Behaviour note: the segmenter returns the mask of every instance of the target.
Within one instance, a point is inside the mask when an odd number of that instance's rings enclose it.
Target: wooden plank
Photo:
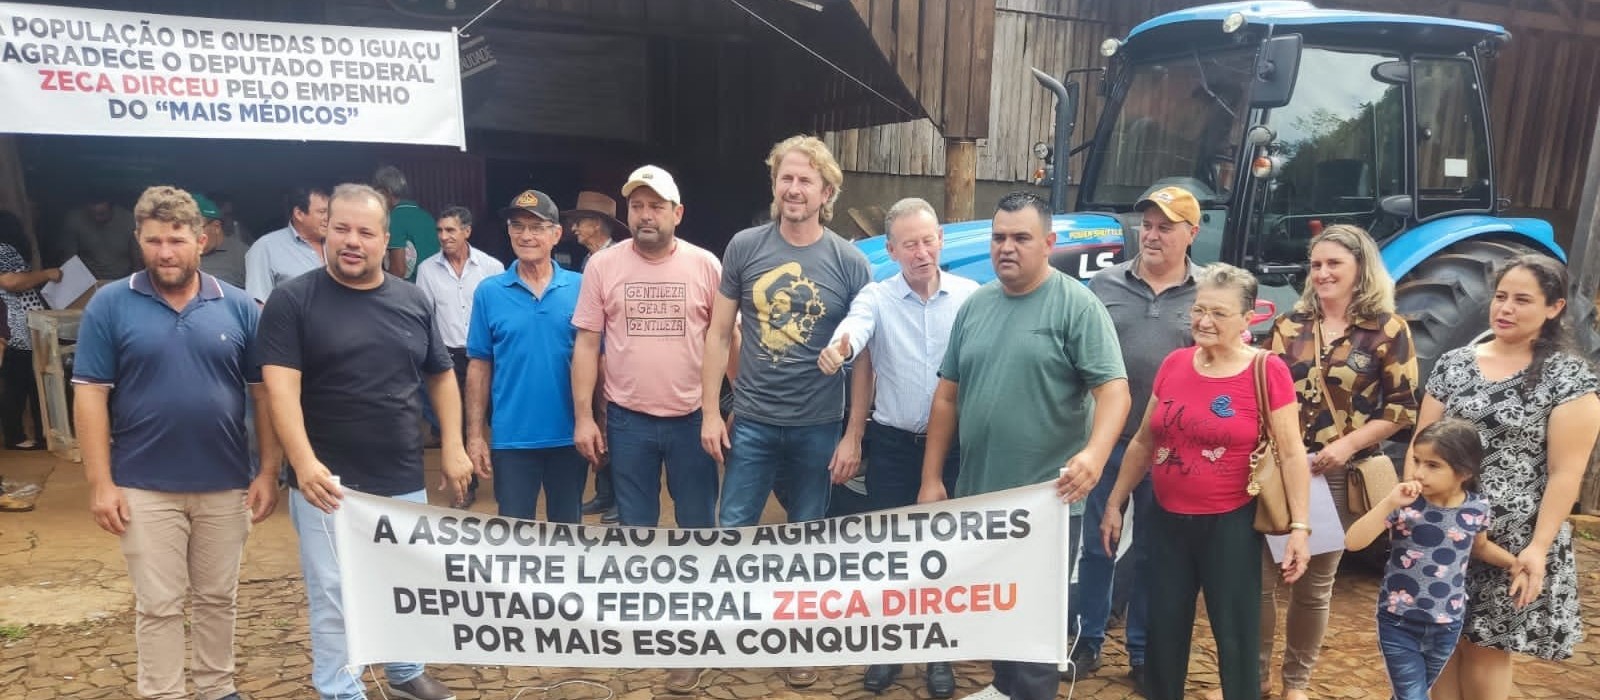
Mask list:
[[[968,101],[967,130],[975,138],[988,138],[991,111],[988,96],[991,89],[996,15],[995,0],[976,0],[973,18],[973,37],[970,45],[972,54],[970,74],[972,82],[968,92],[973,98]]]
[[[856,163],[856,155],[860,133],[859,129],[851,129],[841,132],[840,144],[838,148],[834,150],[836,157],[840,162],[841,168],[848,171],[856,171],[860,170]]]
[[[932,122],[942,130],[946,112],[943,102],[945,71],[944,57],[946,52],[942,48],[947,37],[947,20],[945,0],[923,0],[920,13],[921,23],[921,43],[929,49],[919,51],[921,82],[919,94]]]
[[[979,0],[951,0],[948,4],[947,30],[945,45],[944,116],[944,134],[947,138],[958,137],[977,138],[968,121],[969,116],[968,107],[973,98],[972,89],[973,85],[972,74],[974,14]]]
[[[893,58],[894,65],[902,83],[919,98],[920,76],[919,54],[926,49],[920,43],[921,31],[920,18],[921,0],[899,0],[897,4],[897,12],[895,20],[895,52]]]
[[[851,0],[852,7],[860,18],[865,26],[870,26],[872,14],[871,9],[872,0]]]
[[[892,63],[897,58],[896,43],[897,36],[894,27],[895,15],[895,0],[871,0],[871,9],[870,30],[874,41],[882,55]]]

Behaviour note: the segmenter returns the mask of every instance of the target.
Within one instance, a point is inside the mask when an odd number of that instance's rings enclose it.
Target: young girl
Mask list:
[[[1350,526],[1345,541],[1348,550],[1362,550],[1386,529],[1392,533],[1392,551],[1379,592],[1378,637],[1396,700],[1426,700],[1429,690],[1451,656],[1460,636],[1466,603],[1465,572],[1469,556],[1513,572],[1512,597],[1517,598],[1528,582],[1511,553],[1487,540],[1490,506],[1478,492],[1477,478],[1484,452],[1476,426],[1465,420],[1445,417],[1421,430],[1413,440],[1414,480],[1400,483],[1383,502]]]

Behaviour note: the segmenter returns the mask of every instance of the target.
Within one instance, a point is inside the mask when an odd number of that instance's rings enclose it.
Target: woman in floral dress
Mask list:
[[[1433,688],[1433,700],[1482,700],[1508,698],[1512,687],[1512,653],[1555,661],[1568,658],[1583,635],[1571,532],[1566,522],[1579,490],[1591,449],[1600,433],[1600,401],[1595,374],[1584,360],[1562,350],[1565,333],[1561,321],[1566,304],[1567,276],[1561,264],[1545,256],[1525,255],[1510,260],[1496,275],[1494,296],[1490,306],[1492,340],[1445,353],[1428,379],[1417,425],[1419,430],[1447,414],[1476,423],[1486,448],[1481,481],[1492,508],[1490,540],[1517,555],[1517,571],[1530,574],[1530,586],[1517,600],[1508,595],[1511,572],[1473,561],[1465,580],[1469,601],[1463,641]]]

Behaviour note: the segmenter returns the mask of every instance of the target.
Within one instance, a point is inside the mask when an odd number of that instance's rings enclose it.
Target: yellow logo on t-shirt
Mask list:
[[[771,357],[776,364],[794,347],[807,342],[817,323],[827,312],[819,286],[804,276],[799,262],[789,262],[770,270],[759,277],[752,287],[752,300],[757,312],[758,343]]]

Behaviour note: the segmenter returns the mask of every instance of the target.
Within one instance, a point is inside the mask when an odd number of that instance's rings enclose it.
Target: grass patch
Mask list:
[[[26,637],[28,633],[28,627],[25,625],[0,625],[0,642],[11,642],[20,640]]]

